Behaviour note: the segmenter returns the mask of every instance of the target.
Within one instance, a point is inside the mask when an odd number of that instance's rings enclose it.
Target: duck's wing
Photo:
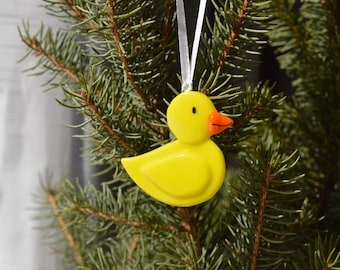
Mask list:
[[[211,198],[217,191],[223,183],[225,168],[224,159],[223,155],[217,147],[211,147],[205,148],[195,147],[195,149],[173,142],[145,154],[130,158],[122,159],[122,163],[134,182],[149,195],[162,202],[175,206],[183,206],[181,207],[192,206],[201,203]]]
[[[149,190],[155,192],[179,199],[198,196],[204,192],[211,178],[211,170],[210,168],[199,155],[184,151],[176,153],[172,153],[171,155],[164,155],[153,161],[143,166],[142,173],[152,186]]]

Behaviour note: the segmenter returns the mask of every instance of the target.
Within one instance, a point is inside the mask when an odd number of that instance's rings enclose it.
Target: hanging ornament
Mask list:
[[[208,200],[215,195],[221,186],[224,180],[226,167],[224,157],[222,152],[209,137],[221,132],[233,124],[233,120],[217,112],[212,102],[207,96],[199,92],[192,91],[182,93],[173,99],[168,108],[167,113],[168,126],[177,139],[167,144],[147,153],[134,157],[121,159],[123,164],[128,173],[138,186],[151,196],[160,201],[175,206],[179,206],[183,207],[196,205]]]
[[[167,118],[169,129],[177,139],[152,151],[138,156],[122,159],[122,164],[134,182],[149,195],[158,200],[173,206],[186,207],[196,205],[206,201],[213,197],[220,188],[224,181],[226,169],[225,160],[222,152],[210,137],[220,133],[233,124],[233,120],[217,111],[211,100],[205,94],[195,91],[191,91],[195,64],[197,55],[200,34],[203,21],[206,0],[201,1],[198,16],[191,59],[190,63],[186,29],[184,7],[183,0],[177,0],[177,13],[180,57],[182,78],[182,93],[175,97],[170,104],[167,111]]]

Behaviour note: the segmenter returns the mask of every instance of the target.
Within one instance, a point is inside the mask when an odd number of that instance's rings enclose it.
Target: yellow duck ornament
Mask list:
[[[187,207],[196,205],[206,201],[213,197],[220,188],[224,180],[226,169],[225,160],[222,152],[218,147],[210,138],[213,135],[218,134],[233,124],[233,120],[217,111],[211,100],[203,93],[195,91],[181,93],[174,98],[170,104],[167,111],[167,116],[168,126],[177,139],[154,150],[138,156],[127,158],[123,158],[121,161],[127,172],[135,183],[148,194],[154,198],[164,203],[174,206],[183,207]]]

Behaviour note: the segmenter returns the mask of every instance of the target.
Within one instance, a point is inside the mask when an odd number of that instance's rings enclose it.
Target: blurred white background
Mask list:
[[[56,90],[44,93],[41,85],[47,77],[31,77],[21,71],[32,66],[37,61],[32,57],[21,63],[16,62],[25,54],[26,48],[20,39],[17,28],[23,19],[29,19],[33,33],[39,27],[42,20],[45,25],[56,26],[60,24],[51,17],[44,15],[44,9],[38,6],[44,3],[40,0],[11,0],[1,2],[0,17],[0,157],[0,270],[45,270],[62,269],[58,262],[60,258],[54,254],[43,244],[39,230],[33,228],[39,225],[32,217],[37,213],[30,208],[35,207],[33,196],[39,189],[39,174],[44,174],[48,168],[52,170],[54,179],[58,179],[70,171],[71,131],[62,124],[70,119],[70,112],[56,103],[55,98],[61,94]]]

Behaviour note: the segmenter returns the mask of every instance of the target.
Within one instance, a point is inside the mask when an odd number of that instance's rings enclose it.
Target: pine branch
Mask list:
[[[92,30],[98,30],[98,26],[97,26],[89,21],[87,17],[83,11],[82,11],[75,5],[73,0],[61,0],[61,2],[66,4],[73,12],[76,17],[81,21],[85,22],[86,25]]]
[[[22,39],[26,45],[33,49],[35,52],[35,56],[39,57],[42,56],[46,58],[53,65],[62,71],[70,78],[76,82],[79,83],[79,79],[77,75],[71,70],[64,65],[64,64],[59,62],[54,56],[50,54],[41,47],[39,42],[36,37],[28,38],[28,37]]]
[[[258,85],[254,86],[247,85],[242,93],[238,97],[240,106],[233,108],[233,114],[242,116],[232,118],[235,120],[235,124],[229,132],[222,133],[220,143],[223,145],[229,145],[233,142],[241,142],[249,136],[254,133],[259,123],[268,121],[277,114],[275,112],[281,108],[285,99],[282,95],[272,95],[272,88],[266,83],[259,83]]]
[[[227,235],[227,246],[231,253],[230,256],[234,258],[229,262],[234,268],[257,269],[263,267],[279,268],[285,264],[290,264],[290,260],[294,261],[292,255],[296,252],[291,245],[296,238],[296,234],[289,229],[297,223],[299,209],[302,199],[300,190],[298,189],[297,180],[301,179],[301,175],[295,176],[293,168],[297,163],[296,152],[287,157],[281,153],[280,144],[272,142],[276,140],[269,130],[261,130],[265,135],[255,135],[253,139],[248,140],[249,145],[244,152],[240,153],[242,156],[241,164],[244,172],[239,176],[239,182],[232,185],[234,197],[232,200],[230,212],[234,218],[228,221],[231,235]]]
[[[90,108],[90,109],[96,117],[109,133],[114,137],[116,141],[120,144],[127,150],[131,153],[136,154],[137,152],[134,148],[129,145],[119,133],[113,130],[109,123],[105,120],[103,116],[99,111],[97,106],[90,100],[88,98],[86,91],[83,90],[81,96],[82,94],[84,104],[88,107]]]
[[[209,34],[205,34],[202,40],[207,51],[201,51],[199,68],[201,72],[200,85],[206,78],[205,74],[209,72],[217,77],[213,80],[217,83],[217,89],[208,89],[215,93],[217,99],[221,95],[221,103],[226,103],[230,98],[229,108],[235,107],[235,102],[231,101],[232,96],[228,97],[224,93],[230,89],[234,89],[234,93],[240,92],[240,87],[245,81],[250,72],[259,62],[259,57],[260,51],[263,46],[267,42],[265,37],[266,27],[269,21],[269,6],[268,1],[260,0],[251,1],[245,0],[235,3],[228,1],[225,2],[212,0],[215,10],[215,15],[213,24],[208,23],[208,29],[213,38],[209,38]]]
[[[326,270],[336,270],[340,269],[340,235],[335,235],[328,232],[324,233],[319,233],[315,236],[312,242],[307,245],[308,254],[309,258],[309,262],[308,269],[319,270],[319,269]],[[314,245],[312,244],[314,240]]]
[[[339,117],[340,113],[338,104],[340,96],[338,75],[340,70],[339,61],[339,23],[338,19],[339,1],[316,2],[312,1],[305,1],[298,5],[287,5],[285,1],[276,0],[272,3],[275,16],[272,28],[268,33],[271,43],[275,47],[281,67],[286,68],[287,75],[291,77],[296,93],[287,107],[284,114],[279,116],[278,122],[282,121],[281,125],[286,130],[290,129],[295,130],[285,143],[291,147],[300,149],[301,154],[310,158],[302,160],[301,168],[307,172],[308,183],[319,191],[315,192],[310,186],[310,196],[318,206],[320,211],[319,216],[327,216],[324,222],[328,228],[334,215],[328,213],[330,208],[329,200],[336,191],[334,188],[339,178],[337,161],[339,157],[340,144],[337,138],[340,131],[339,125],[334,125]]]
[[[265,210],[267,202],[268,195],[268,191],[270,186],[270,182],[272,178],[271,173],[271,167],[269,163],[268,163],[266,167],[265,176],[265,182],[263,186],[262,187],[262,195],[260,203],[260,208],[258,211],[258,219],[255,233],[255,237],[252,255],[250,270],[256,270],[256,267],[259,254],[260,246],[260,241],[263,228],[263,224],[265,216]]]
[[[48,192],[48,202],[51,206],[55,217],[56,217],[59,224],[71,248],[73,249],[75,257],[78,263],[82,266],[84,266],[84,262],[81,253],[77,244],[74,239],[73,235],[72,234],[68,228],[64,219],[60,214],[58,210],[58,207],[54,192],[50,189]]]
[[[147,108],[150,107],[150,103],[149,99],[147,99],[143,92],[138,85],[129,67],[129,64],[127,59],[125,55],[125,53],[119,31],[117,30],[119,29],[115,18],[115,7],[116,3],[115,0],[109,0],[108,3],[110,17],[111,23],[111,29],[115,43],[116,48],[121,61],[124,67],[126,75],[131,85],[136,92],[140,97],[144,103],[147,107]]]
[[[314,76],[310,78],[315,78],[315,82],[320,82],[319,73],[317,72],[317,68],[313,62],[311,56],[308,52],[308,47],[305,41],[305,38],[300,25],[293,16],[295,15],[290,9],[289,11],[289,7],[284,1],[280,0],[276,0],[272,3],[277,6],[279,15],[284,21],[284,29],[279,30],[281,33],[288,30],[289,36],[291,40],[290,43],[287,43],[280,48],[280,52],[283,53],[294,52],[295,55],[301,57],[308,63],[309,67],[308,71],[313,73]],[[296,47],[292,51],[292,41]],[[274,41],[272,46],[276,47],[277,43]],[[292,72],[291,76],[295,76]],[[287,68],[285,65],[283,68]],[[294,65],[289,65],[292,67]],[[289,73],[292,71],[288,71]]]
[[[188,242],[193,241],[195,245],[196,251],[197,256],[202,256],[201,251],[202,247],[200,242],[197,236],[197,232],[200,228],[197,228],[197,222],[194,216],[192,216],[190,212],[191,208],[178,207],[177,210],[181,219],[181,226],[185,229],[186,233],[186,237]],[[195,270],[197,269],[193,267],[193,261],[192,263],[189,257],[188,257],[184,259],[185,262],[191,270]],[[201,266],[199,264],[198,269],[201,269]]]
[[[226,43],[226,46],[218,60],[218,67],[222,69],[223,68],[228,57],[233,47],[234,42],[240,30],[242,24],[244,20],[244,18],[250,4],[250,0],[243,0],[243,5],[238,14],[236,22],[232,29],[229,37]]]
[[[174,226],[165,226],[157,224],[148,224],[144,222],[134,221],[129,220],[122,218],[110,215],[108,215],[102,212],[96,211],[92,209],[85,207],[75,207],[75,210],[80,212],[81,213],[95,217],[97,217],[104,220],[111,221],[117,224],[127,225],[130,226],[143,228],[151,230],[153,229],[156,230],[162,230],[169,231],[175,233],[179,233],[180,229]]]
[[[237,132],[242,128],[246,126],[247,122],[248,124],[250,120],[254,118],[254,117],[261,109],[265,108],[267,104],[265,104],[260,101],[255,104],[255,105],[251,110],[245,113],[242,117],[232,129],[232,130],[228,136],[233,137],[234,137]]]
[[[31,37],[33,38],[28,37],[24,38],[23,36],[23,41],[31,48],[35,51],[35,55],[39,57],[43,57],[47,59],[50,63],[64,73],[71,79],[82,87],[85,88],[84,82],[80,79],[76,73],[61,62],[55,57],[46,51],[40,44],[36,37]],[[122,136],[112,128],[110,124],[99,111],[99,109],[88,97],[86,92],[83,89],[81,95],[82,99],[82,103],[86,105],[92,112],[98,120],[105,128],[115,139],[118,143],[122,145],[129,153],[136,154],[136,150],[128,144]],[[79,97],[79,95],[76,96]]]
[[[170,0],[162,9],[155,9],[159,14],[155,15],[147,8],[154,8],[153,4],[145,1],[142,6],[136,2],[131,5],[131,10],[121,10],[121,4],[114,1],[105,4],[94,2],[89,3],[85,8],[74,0],[66,0],[61,3],[57,1],[51,1],[46,7],[52,14],[57,13],[59,17],[65,18],[70,17],[81,22],[85,26],[84,31],[77,31],[77,35],[83,36],[79,40],[75,37],[74,44],[80,45],[81,50],[78,55],[70,56],[71,61],[77,58],[74,64],[82,66],[69,68],[69,63],[65,62],[64,66],[58,57],[61,52],[72,48],[64,48],[61,43],[59,48],[52,52],[55,40],[48,47],[47,53],[54,58],[46,59],[51,61],[49,67],[59,65],[58,69],[82,86],[78,89],[82,94],[86,88],[87,98],[81,97],[77,94],[70,91],[66,94],[68,103],[61,101],[59,102],[71,108],[80,108],[84,114],[92,115],[82,108],[87,104],[94,117],[108,132],[128,152],[124,154],[133,155],[141,150],[135,150],[145,145],[138,142],[138,148],[129,142],[132,137],[134,141],[137,133],[146,143],[152,141],[160,142],[167,138],[162,112],[166,109],[162,100],[157,92],[163,91],[160,87],[169,82],[165,77],[168,77],[161,64],[165,61],[172,64],[173,47],[173,37],[172,32],[174,9],[174,2]],[[137,106],[133,106],[133,114],[117,113],[121,115],[143,119],[144,123],[138,128],[134,125],[137,121],[129,122],[118,120],[116,112],[111,110],[113,104],[102,105],[98,103],[104,95],[99,94],[103,91],[112,91],[111,96],[107,95],[104,100],[111,102],[118,102],[115,96],[121,87],[121,94],[130,92],[129,85],[134,89],[138,96],[142,95],[142,102],[147,106],[141,111],[139,102]],[[157,135],[151,135],[140,131],[147,125],[152,125]],[[128,52],[124,48],[130,39],[136,40],[136,47],[127,48]],[[117,80],[116,76],[124,76],[125,73],[128,83]],[[98,135],[94,137],[94,145],[100,145],[105,138],[96,143],[99,133],[91,133]],[[101,149],[108,149],[108,153],[113,152],[118,153],[114,144],[113,148],[105,147]],[[158,52],[158,57],[154,58],[150,56],[149,50]],[[91,121],[95,132],[99,131],[100,127]],[[126,103],[125,111],[130,113],[131,104]],[[59,84],[71,90],[67,81]],[[128,93],[131,102],[136,102],[135,96]],[[120,67],[114,70],[115,75],[109,74],[114,66]],[[133,20],[140,17],[140,21],[136,24]],[[139,59],[141,63],[135,64],[135,58]],[[70,27],[79,29],[79,24]],[[111,84],[105,83],[106,78],[110,80]],[[132,130],[128,125],[134,123]],[[41,29],[40,38],[44,38]],[[112,113],[111,120],[107,114]],[[156,127],[154,123],[163,125]],[[81,79],[76,77],[79,72]],[[124,65],[119,64],[124,59]],[[74,75],[68,72],[74,70]],[[158,28],[152,29],[153,24]],[[144,24],[144,16],[147,16]],[[105,90],[100,89],[103,85]],[[160,75],[164,77],[157,79]],[[117,15],[116,12],[123,12]],[[117,128],[118,132],[112,126]],[[163,34],[162,30],[166,30]],[[149,74],[148,78],[145,74]]]

